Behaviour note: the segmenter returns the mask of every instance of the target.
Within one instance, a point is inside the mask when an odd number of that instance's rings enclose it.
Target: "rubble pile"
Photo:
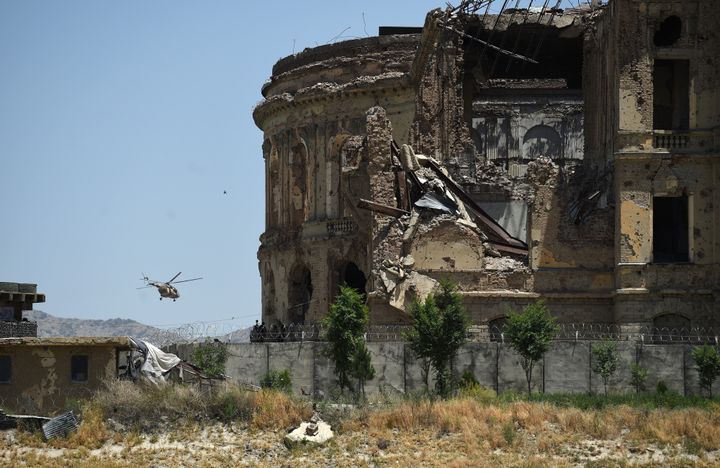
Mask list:
[[[416,154],[409,145],[404,145],[395,151],[393,161],[398,171],[404,172],[406,193],[400,195],[400,204],[406,204],[397,208],[366,202],[363,207],[396,217],[395,221],[388,229],[384,242],[389,243],[401,233],[401,244],[394,247],[398,254],[385,257],[372,272],[375,281],[376,293],[389,301],[390,305],[403,311],[415,297],[424,297],[439,284],[436,280],[422,273],[423,268],[418,268],[412,251],[422,239],[439,236],[448,231],[454,231],[470,245],[474,246],[478,256],[478,267],[493,271],[507,271],[525,268],[525,263],[512,257],[504,257],[488,235],[477,223],[477,211],[486,217],[483,221],[487,224],[489,218],[476,204],[470,211],[463,200],[472,201],[452,180],[447,170],[432,157]],[[451,270],[455,265],[455,259],[450,256],[443,258]],[[517,245],[527,247],[521,242],[513,239]],[[503,229],[498,226],[493,226],[496,231]]]

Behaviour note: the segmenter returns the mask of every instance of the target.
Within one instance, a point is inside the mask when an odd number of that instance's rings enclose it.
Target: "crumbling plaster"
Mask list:
[[[102,385],[104,379],[117,377],[117,351],[115,347],[71,345],[51,346],[0,345],[0,355],[11,356],[11,379],[9,383],[0,383],[0,404],[5,408],[37,414],[46,414],[63,409],[68,401],[86,398]],[[71,359],[73,355],[88,355],[88,368],[89,374],[86,382],[71,382]]]
[[[719,44],[717,22],[706,2],[613,0],[601,8],[554,13],[547,27],[566,51],[582,50],[570,62],[579,69],[564,78],[492,78],[483,47],[452,30],[479,29],[478,18],[456,18],[447,23],[440,9],[429,12],[421,36],[383,36],[313,48],[278,62],[254,116],[266,139],[268,221],[258,256],[263,280],[263,319],[286,321],[291,272],[299,263],[312,275],[312,301],[305,320],[316,321],[324,315],[341,280],[338,266],[351,261],[365,274],[372,323],[407,322],[407,306],[413,295],[424,295],[443,277],[457,283],[474,323],[485,323],[542,297],[561,321],[648,324],[676,303],[694,325],[713,325],[718,306],[720,227],[720,171],[717,160],[720,143]],[[527,213],[527,227],[512,230],[526,235],[528,256],[498,251],[492,244],[497,234],[474,222],[458,199],[458,213],[448,215],[403,205],[405,183],[418,190],[407,174],[413,171],[425,190],[444,187],[424,165],[431,160],[478,205],[516,204],[508,213]],[[689,130],[679,134],[653,130],[653,62],[658,59],[690,60]],[[684,264],[653,264],[653,196],[682,195],[689,199],[691,262]],[[652,40],[659,23],[671,13],[680,16],[686,25],[679,43],[672,47],[656,47]],[[486,18],[502,32],[521,29],[517,15]],[[408,143],[422,164],[390,148]],[[382,212],[359,209],[360,198],[385,207]]]
[[[672,312],[686,315],[694,325],[716,326],[718,270],[718,188],[718,117],[720,106],[718,98],[720,41],[718,37],[717,19],[709,2],[670,2],[614,1],[603,21],[613,23],[616,43],[638,43],[638,47],[620,47],[616,58],[620,105],[614,149],[614,178],[618,207],[616,215],[616,282],[615,321],[647,324],[660,314]],[[657,132],[653,127],[653,62],[660,59],[689,60],[689,130]],[[658,264],[653,257],[653,199],[657,196],[686,196],[688,201],[689,235],[689,262],[677,264]],[[682,20],[682,33],[677,43],[667,47],[655,46],[653,38],[658,25],[671,14]],[[664,142],[673,142],[673,135],[683,135],[687,143],[677,148],[664,148]]]

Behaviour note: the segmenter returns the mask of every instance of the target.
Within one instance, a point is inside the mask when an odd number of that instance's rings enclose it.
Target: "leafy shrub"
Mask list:
[[[475,386],[480,384],[475,377],[474,373],[468,370],[462,374],[460,382],[460,388],[469,388]]]
[[[292,389],[291,373],[288,369],[280,371],[274,370],[269,371],[260,381],[260,385],[262,388],[275,390],[287,393],[291,393]]]
[[[637,364],[631,364],[631,383],[635,389],[637,394],[646,390],[646,382],[648,375],[648,370],[645,368]]]
[[[656,388],[656,393],[660,395],[664,395],[668,392],[668,388],[666,384],[663,380],[659,380],[657,383]]]
[[[210,377],[222,377],[225,371],[225,366],[228,356],[228,350],[226,344],[219,342],[212,342],[208,341],[197,346],[194,350],[190,361],[197,366]]]
[[[496,400],[497,396],[496,392],[492,389],[483,386],[479,384],[474,384],[469,386],[463,387],[460,388],[459,396],[462,397],[472,398],[473,399],[482,402],[490,402]]]

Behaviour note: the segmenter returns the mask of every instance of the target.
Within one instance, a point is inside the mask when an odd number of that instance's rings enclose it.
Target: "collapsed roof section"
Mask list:
[[[533,88],[559,88],[582,89],[583,34],[591,20],[603,11],[602,2],[595,1],[570,9],[560,9],[561,2],[539,1],[505,1],[480,0],[476,1],[463,1],[456,7],[436,11],[431,25],[425,23],[423,42],[442,31],[458,35],[464,39],[465,58],[465,70],[473,75],[479,87],[527,87],[523,80],[534,80]],[[427,60],[426,54],[419,53],[414,64],[414,75],[421,73],[423,60]]]
[[[397,207],[387,206],[368,200],[360,200],[358,207],[391,216],[398,217],[411,215],[411,210],[430,210],[436,213],[456,216],[464,221],[468,226],[478,230],[479,234],[488,241],[489,246],[499,251],[520,256],[528,256],[528,247],[525,242],[513,236],[474,201],[451,177],[446,169],[435,159],[422,155],[416,155],[410,145],[402,145],[401,149],[394,141],[391,146],[393,159],[393,169],[396,174],[396,188]]]

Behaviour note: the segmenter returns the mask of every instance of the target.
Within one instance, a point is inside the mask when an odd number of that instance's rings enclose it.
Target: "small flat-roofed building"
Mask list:
[[[88,397],[101,386],[104,379],[115,378],[119,375],[119,367],[131,345],[130,339],[126,337],[19,337],[15,338],[0,338],[0,408],[7,411],[21,412],[44,415],[60,411],[65,408],[67,401]]]

